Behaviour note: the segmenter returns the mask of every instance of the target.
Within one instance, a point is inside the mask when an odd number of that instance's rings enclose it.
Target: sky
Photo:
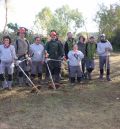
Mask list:
[[[93,20],[93,19],[95,16],[96,12],[98,9],[98,4],[104,3],[105,5],[109,7],[110,4],[117,3],[120,1],[118,0],[8,0],[10,1],[9,3],[8,18],[8,22],[16,23],[20,26],[23,26],[27,28],[32,28],[33,26],[33,22],[35,19],[35,15],[37,15],[42,9],[43,8],[47,6],[48,7],[54,12],[54,10],[62,6],[63,5],[70,5],[68,6],[72,9],[76,9],[77,8],[82,14],[84,18],[85,20],[86,18],[86,27],[88,32],[94,32],[98,31],[98,28],[96,24]],[[4,0],[0,0],[0,31],[4,29],[3,28],[5,20],[5,13]],[[85,31],[85,27],[81,28],[81,31]]]

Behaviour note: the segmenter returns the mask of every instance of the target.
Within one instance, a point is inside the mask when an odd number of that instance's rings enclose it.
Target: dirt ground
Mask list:
[[[21,87],[14,87],[12,91],[4,91],[0,90],[0,129],[120,129],[120,58],[119,54],[113,54],[111,58],[111,68],[112,66],[111,72],[112,82],[107,82],[106,80],[102,81],[98,80],[98,72],[99,71],[95,70],[93,74],[93,81],[87,81],[82,84],[78,84],[74,87],[70,86],[67,80],[64,80],[62,88],[55,91],[49,90],[44,86],[39,94],[31,94],[30,91],[31,88]],[[98,64],[98,59],[96,60],[96,64]],[[98,65],[96,67],[98,70]]]

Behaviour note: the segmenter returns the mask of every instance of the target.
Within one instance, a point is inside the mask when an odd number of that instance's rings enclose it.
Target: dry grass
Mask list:
[[[29,93],[31,88],[20,88],[16,87],[11,91],[0,91],[0,129],[120,129],[120,81],[119,77],[120,73],[119,68],[120,70],[120,57],[118,54],[114,54],[111,58],[112,64],[112,81],[110,82],[105,81],[101,82],[97,79],[98,75],[98,71],[94,71],[93,80],[88,82],[88,81],[80,85],[76,85],[73,89],[66,80],[64,83],[64,86],[56,91],[47,90],[46,88],[42,88],[41,92],[38,94],[33,94]],[[97,65],[98,63],[97,59],[96,61]],[[98,68],[98,66],[95,67]]]

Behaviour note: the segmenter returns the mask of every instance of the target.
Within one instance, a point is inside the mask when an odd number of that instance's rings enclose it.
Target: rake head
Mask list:
[[[62,86],[58,83],[55,83],[56,90],[57,89]],[[48,89],[54,89],[54,88],[53,84],[49,84]]]

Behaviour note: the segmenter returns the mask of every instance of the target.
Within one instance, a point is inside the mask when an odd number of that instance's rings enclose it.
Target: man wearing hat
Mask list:
[[[14,45],[15,45],[16,54],[19,60],[22,60],[28,57],[29,53],[29,50],[30,46],[28,40],[25,38],[27,33],[27,29],[23,27],[20,27],[17,33],[18,37]],[[24,78],[22,71],[19,69],[18,70],[18,77],[19,85],[22,86],[25,80],[26,85],[28,85],[28,83],[26,77],[24,81],[23,77]],[[28,62],[25,61],[20,64],[20,65],[27,75],[29,75],[29,70],[31,70],[27,68],[30,68],[28,66]]]
[[[86,44],[85,49],[86,63],[87,75],[89,80],[93,79],[92,78],[92,75],[91,77],[92,72],[94,69],[95,65],[94,61],[96,50],[96,46],[97,48],[94,36],[90,36],[90,37],[87,43]]]
[[[51,59],[60,60],[62,58],[63,54],[63,49],[61,44],[56,39],[56,32],[51,32],[50,34],[51,40],[48,42],[47,43],[45,47],[46,53],[46,57]],[[59,73],[60,75],[60,70],[61,62],[52,60],[51,60],[47,62],[49,63],[48,64],[50,68],[50,70],[54,79],[55,83],[59,83],[60,79]]]
[[[106,69],[106,79],[109,81],[111,81],[110,76],[110,60],[109,62],[110,53],[113,49],[111,44],[106,38],[105,34],[101,34],[100,37],[100,42],[97,43],[97,52],[99,56],[99,60],[100,74],[100,78],[99,76],[100,80],[103,80],[104,70],[104,65]]]
[[[64,46],[65,56],[67,60],[68,58],[68,53],[71,49],[72,50],[74,42],[75,43],[76,42],[74,38],[73,39],[73,34],[70,32],[68,32],[67,35],[67,39]]]

